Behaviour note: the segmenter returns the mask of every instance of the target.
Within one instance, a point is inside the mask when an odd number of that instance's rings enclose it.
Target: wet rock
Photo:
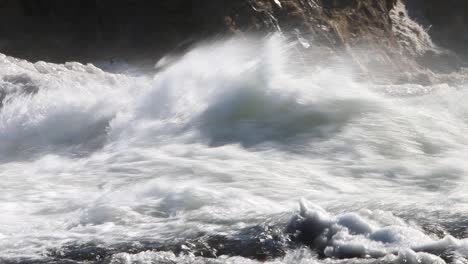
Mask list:
[[[166,54],[180,54],[199,42],[233,35],[241,37],[252,34],[263,36],[272,32],[281,32],[302,49],[308,49],[311,45],[328,47],[336,54],[344,54],[365,79],[395,81],[394,75],[426,68],[432,71],[445,73],[459,70],[464,64],[460,59],[448,52],[441,52],[433,45],[430,34],[444,47],[463,53],[466,45],[466,19],[463,15],[468,6],[463,1],[379,0],[217,0],[196,1],[192,0],[163,1],[97,0],[71,0],[66,2],[59,0],[0,0],[0,52],[34,61],[41,60],[60,62],[75,60],[84,62],[95,61],[112,61],[116,58],[128,61],[138,61],[151,60],[147,63],[153,65]],[[420,21],[425,27],[419,26]],[[444,18],[449,18],[446,24]]]
[[[83,262],[90,263],[107,263],[111,260],[113,255],[123,253],[135,254],[148,251],[159,252],[172,252],[177,255],[184,254],[207,258],[216,258],[220,256],[239,256],[251,259],[262,260],[274,259],[282,257],[286,254],[286,250],[290,247],[288,237],[283,231],[282,226],[268,225],[259,225],[242,229],[238,234],[234,234],[229,236],[217,235],[199,234],[193,238],[177,241],[168,242],[163,244],[158,242],[146,241],[129,242],[105,246],[98,243],[72,244],[59,248],[50,250],[48,254],[49,259],[44,263],[62,263],[60,262],[79,263]]]
[[[468,58],[468,53],[466,49],[468,42],[468,32],[467,28],[468,24],[468,17],[465,15],[468,10],[468,1],[452,0],[441,1],[437,0],[406,0],[406,3],[410,12],[410,15],[427,28],[433,39],[437,44],[443,47],[454,51]]]
[[[20,0],[16,1],[0,0],[0,26],[1,36],[0,51],[14,56],[32,59],[57,60],[85,59],[95,56],[130,56],[130,54],[150,55],[165,54],[179,44],[191,39],[199,40],[223,35],[240,34],[250,32],[263,34],[278,30],[288,32],[295,30],[321,44],[342,47],[361,38],[385,39],[396,44],[392,39],[389,12],[396,0],[380,0],[376,1],[364,0],[333,1],[301,0],[258,0],[224,1],[214,0],[201,1],[188,0],[166,1],[147,1],[73,0],[65,2],[58,0]]]

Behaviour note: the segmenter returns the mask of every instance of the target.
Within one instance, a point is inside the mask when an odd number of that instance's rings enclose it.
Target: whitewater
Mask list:
[[[343,58],[316,61],[276,35],[263,40],[228,40],[205,43],[179,57],[165,60],[154,70],[113,71],[97,64],[29,62],[0,54],[0,259],[0,263],[237,263],[427,263],[468,263],[468,185],[468,87],[461,85],[382,84],[360,78]]]

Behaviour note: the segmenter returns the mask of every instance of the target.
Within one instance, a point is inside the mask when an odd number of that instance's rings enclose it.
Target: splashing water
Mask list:
[[[377,85],[355,81],[352,72],[342,63],[311,63],[306,67],[297,61],[292,47],[276,36],[263,41],[233,40],[210,44],[194,49],[158,73],[139,75],[107,73],[92,65],[32,63],[0,55],[0,209],[0,262],[23,263],[51,262],[61,260],[118,263],[250,263],[265,259],[273,263],[328,263],[353,258],[356,263],[463,263],[468,256],[467,225],[468,201],[467,190],[468,93],[465,87],[405,85]]]

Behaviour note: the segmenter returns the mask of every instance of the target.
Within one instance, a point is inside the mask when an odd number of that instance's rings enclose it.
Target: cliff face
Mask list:
[[[396,0],[262,0],[203,0],[138,1],[126,0],[0,0],[0,52],[27,58],[58,60],[70,57],[92,56],[116,53],[124,54],[139,51],[159,51],[163,53],[179,45],[201,39],[226,34],[246,32],[262,33],[280,30],[313,37],[315,42],[333,47],[343,47],[349,44],[355,44],[372,39],[391,43],[395,41],[391,36],[392,27],[389,14]]]
[[[0,0],[0,51],[11,55],[33,59],[42,59],[58,61],[70,59],[81,59],[111,56],[115,54],[133,54],[139,52],[149,52],[158,51],[162,53],[181,43],[194,39],[199,39],[226,31],[222,21],[226,12],[236,12],[237,9],[248,10],[248,4],[244,1],[219,1],[213,0],[199,1],[179,0],[157,1],[105,0]]]
[[[435,43],[443,47],[454,51],[468,58],[468,52],[466,48],[468,44],[468,18],[467,14],[468,10],[468,1],[460,0],[446,0],[442,1],[438,0],[406,0],[411,16],[415,18],[418,22],[424,25],[428,30]]]
[[[409,17],[401,0],[202,0],[168,0],[160,1],[104,0],[0,0],[0,52],[31,60],[44,60],[61,62],[69,60],[86,61],[119,57],[157,58],[169,52],[182,50],[197,41],[226,35],[265,34],[275,31],[281,31],[293,40],[303,43],[305,47],[311,43],[325,47],[334,52],[345,51],[365,73],[367,65],[371,64],[389,71],[397,71],[401,68],[413,69],[418,67],[413,59],[427,65],[440,58],[439,54],[434,53],[431,39],[423,29]],[[420,10],[419,14],[411,13],[414,17],[424,19],[434,24],[434,30],[440,40],[448,39],[461,49],[457,27],[445,28],[441,14],[455,7],[456,0],[450,0],[453,5],[446,6],[438,1],[406,0],[412,9]],[[458,23],[463,17],[458,16],[453,23]],[[372,55],[362,51],[373,50]]]

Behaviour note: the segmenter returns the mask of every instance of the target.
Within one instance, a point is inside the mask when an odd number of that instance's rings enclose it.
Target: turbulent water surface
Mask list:
[[[258,262],[288,263],[467,263],[468,251],[468,196],[466,192],[468,181],[468,89],[464,86],[379,85],[356,80],[344,61],[337,59],[327,63],[306,62],[294,54],[294,48],[275,37],[262,42],[233,40],[199,47],[152,73],[108,73],[93,65],[32,63],[0,55],[0,263],[7,263],[254,263]]]

